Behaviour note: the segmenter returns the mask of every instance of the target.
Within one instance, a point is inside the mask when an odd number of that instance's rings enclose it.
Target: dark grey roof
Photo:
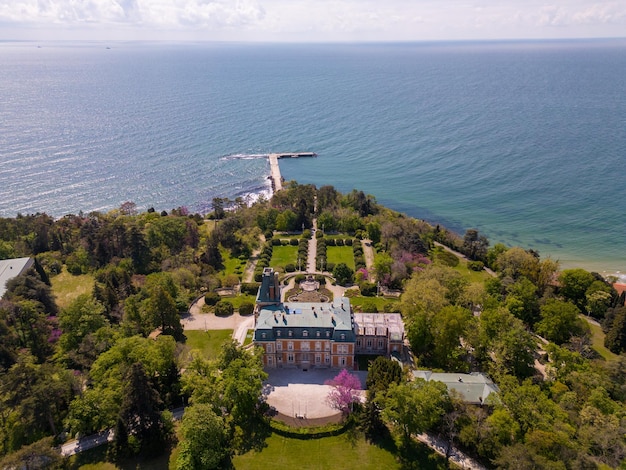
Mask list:
[[[262,341],[276,338],[276,331],[280,330],[281,337],[286,338],[291,337],[296,339],[311,338],[327,338],[326,332],[330,332],[330,336],[335,341],[354,342],[355,338],[352,315],[350,309],[349,299],[344,297],[331,303],[295,302],[261,307],[258,314],[255,332],[255,340]],[[265,332],[265,338],[261,337]],[[318,337],[317,331],[321,333]]]

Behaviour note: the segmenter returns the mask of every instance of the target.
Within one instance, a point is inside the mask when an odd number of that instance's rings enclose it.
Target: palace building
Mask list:
[[[278,275],[270,268],[265,268],[256,301],[254,343],[264,349],[264,366],[269,368],[280,367],[299,367],[304,369],[312,367],[355,368],[355,353],[388,355],[395,351],[400,353],[404,337],[402,322],[398,314],[368,314],[364,317],[352,313],[349,299],[345,297],[329,302],[282,302]],[[360,318],[358,324],[354,317]]]

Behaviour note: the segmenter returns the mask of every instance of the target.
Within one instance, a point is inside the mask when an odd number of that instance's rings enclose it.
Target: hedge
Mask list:
[[[242,302],[238,310],[239,314],[245,316],[247,316],[252,314],[254,310],[254,305],[253,303],[248,301],[243,301],[245,302]]]
[[[256,282],[252,283],[242,283],[240,287],[241,294],[242,293],[243,293],[251,295],[256,295],[260,286],[260,282]]]
[[[342,423],[329,424],[324,426],[312,427],[292,427],[279,421],[272,419],[270,422],[270,427],[272,431],[281,436],[307,440],[310,439],[318,439],[323,437],[336,436],[341,434],[354,424],[352,420],[347,420]]]

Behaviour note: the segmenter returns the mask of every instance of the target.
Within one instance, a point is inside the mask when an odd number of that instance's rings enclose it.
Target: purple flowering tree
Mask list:
[[[345,415],[349,414],[352,410],[353,403],[361,401],[361,396],[360,391],[362,387],[359,378],[355,375],[349,373],[345,368],[338,375],[331,380],[327,380],[324,384],[332,387],[328,394],[326,400],[331,407],[340,411]]]

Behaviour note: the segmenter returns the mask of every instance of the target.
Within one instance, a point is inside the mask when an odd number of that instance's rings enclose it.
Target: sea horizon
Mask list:
[[[345,193],[355,188],[374,195],[382,205],[458,232],[476,227],[494,243],[531,248],[560,261],[563,268],[580,267],[603,274],[620,274],[626,281],[626,251],[623,243],[626,224],[619,206],[626,196],[620,177],[626,168],[626,84],[626,39],[571,40],[446,41],[403,43],[248,44],[238,43],[142,43],[123,41],[46,42],[0,41],[0,101],[0,216],[44,212],[58,218],[68,213],[112,210],[129,199],[145,210],[151,206],[163,211],[185,205],[193,212],[208,212],[213,197],[250,198],[269,193],[269,164],[257,156],[277,152],[316,151],[318,159],[281,159],[280,168],[285,179],[322,186],[329,183]]]

